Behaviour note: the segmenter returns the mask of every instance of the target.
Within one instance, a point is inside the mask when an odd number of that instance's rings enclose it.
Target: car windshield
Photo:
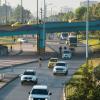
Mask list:
[[[67,53],[70,53],[70,51],[64,51],[65,55]]]
[[[31,94],[35,94],[44,95],[48,95],[48,90],[46,89],[33,89],[31,93]]]
[[[64,68],[56,68],[56,70],[60,71],[64,70]]]
[[[65,66],[65,63],[57,63],[56,66]]]
[[[57,62],[57,59],[50,59],[51,62]]]
[[[24,75],[35,75],[35,72],[24,72]]]

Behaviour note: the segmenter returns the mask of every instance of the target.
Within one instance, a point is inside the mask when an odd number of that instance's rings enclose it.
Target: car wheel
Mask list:
[[[68,71],[66,71],[65,75],[69,74],[68,73]]]
[[[56,73],[53,73],[53,75],[56,75]]]
[[[38,82],[38,80],[36,80],[35,84],[39,83]]]
[[[25,82],[21,82],[21,85],[25,84],[23,83]]]
[[[71,58],[72,57],[69,57],[69,61]]]

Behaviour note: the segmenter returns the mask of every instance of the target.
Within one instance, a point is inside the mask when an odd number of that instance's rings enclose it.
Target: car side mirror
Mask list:
[[[49,94],[50,95],[52,95],[51,91]]]

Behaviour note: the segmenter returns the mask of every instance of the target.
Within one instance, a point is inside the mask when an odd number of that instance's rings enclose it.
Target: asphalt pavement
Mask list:
[[[39,76],[39,83],[37,84],[47,84],[49,86],[50,90],[53,94],[52,97],[51,95],[52,100],[63,100],[61,99],[63,92],[62,94],[63,90],[63,85],[64,83],[69,81],[69,80],[72,76],[75,71],[80,65],[81,64],[84,62],[84,49],[86,48],[83,48],[77,47],[75,51],[75,54],[71,60],[66,61],[70,67],[69,68],[69,72],[67,76],[53,76],[52,74],[52,70],[47,68],[48,60],[44,61],[43,66],[40,70],[40,68],[38,68],[38,64],[37,63],[33,63],[22,65],[20,67],[18,66],[13,69],[13,65],[12,68],[12,70],[13,74],[17,74],[17,75],[22,73],[22,72],[28,68],[33,69],[37,71],[37,75]],[[21,86],[20,81],[20,79],[18,78],[12,82],[8,83],[10,84],[8,85],[2,89],[1,90],[0,92],[1,96],[1,100],[26,100],[27,96],[28,98],[28,93],[31,88],[31,86]],[[19,60],[24,59],[24,62],[26,58],[26,62],[30,57],[33,61],[34,57],[36,60],[38,57],[38,56],[35,51],[32,51],[32,47],[30,52],[30,50],[26,50],[26,52],[24,48],[23,47],[23,52],[19,55],[9,57],[12,58],[12,61],[16,61],[14,59],[15,56],[16,60]],[[45,59],[52,56],[52,57],[56,57],[58,52],[59,52],[59,44],[57,45],[58,44],[52,45],[51,43],[51,46],[48,51],[46,49],[46,53],[45,56],[41,55],[44,59]],[[11,68],[9,68],[7,69],[2,70],[1,68],[0,72],[7,71],[11,70]],[[57,52],[56,53],[50,48],[53,48],[58,51]],[[29,49],[30,48],[26,46],[26,48],[27,48]],[[33,48],[34,50],[36,49],[34,48]],[[7,61],[7,58],[6,59]],[[10,73],[11,75],[11,72]]]
[[[32,63],[38,61],[38,59],[40,55],[37,54],[36,49],[36,45],[34,46],[33,47],[30,43],[31,50],[32,50],[34,51],[30,51],[29,48],[26,47],[27,44],[23,44],[23,52],[20,52],[20,47],[19,50],[17,45],[15,48],[14,46],[13,51],[9,52],[9,55],[4,57],[0,57],[0,70],[5,69],[10,67],[14,67],[20,65],[26,64],[28,63]],[[2,73],[2,71],[0,71],[0,89],[1,89],[5,86],[10,82],[17,78],[19,76],[15,74],[15,75],[10,74],[12,73]],[[46,53],[42,55],[41,55],[43,60],[49,59],[51,56],[55,55],[55,53],[51,48],[47,47],[46,48]]]

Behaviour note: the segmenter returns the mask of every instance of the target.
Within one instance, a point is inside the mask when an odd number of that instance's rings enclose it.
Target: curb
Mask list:
[[[13,67],[17,67],[18,66],[27,64],[37,62],[37,60],[35,61],[31,61],[24,63],[17,64],[13,65],[14,66]],[[0,70],[6,69],[12,67],[13,66],[7,66],[8,67],[4,67],[0,68]]]
[[[18,66],[27,64],[32,63],[38,62],[38,59],[24,63],[16,64],[14,64],[13,67],[17,67]],[[4,67],[0,68],[0,70],[6,69],[12,67],[12,66],[6,66],[8,67]],[[48,60],[50,57],[43,59],[43,61],[46,60]]]
[[[31,61],[23,63],[13,65],[13,67],[17,67],[18,66],[27,64],[32,63],[34,63],[38,61],[39,60],[33,60],[35,61]],[[11,66],[10,65],[10,67],[11,67]]]
[[[64,83],[63,92],[63,100],[66,100],[65,91],[65,85]]]
[[[16,56],[21,54],[22,53],[24,52],[20,51],[18,52],[17,52],[14,54],[9,54],[11,53],[10,51],[8,55],[12,56]]]

